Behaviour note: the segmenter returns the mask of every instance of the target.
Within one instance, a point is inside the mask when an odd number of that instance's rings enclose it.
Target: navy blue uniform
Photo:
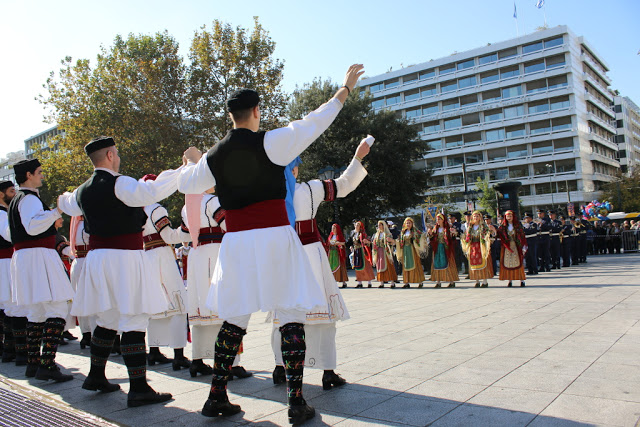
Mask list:
[[[561,250],[560,235],[563,230],[563,226],[559,220],[555,219],[556,220],[550,220],[551,227],[550,238],[550,252],[551,264],[553,269],[561,269]]]
[[[538,230],[539,230],[538,237],[537,247],[538,269],[540,271],[550,271],[551,267],[550,246],[551,223],[549,218],[545,216],[545,217],[539,219]]]
[[[574,241],[573,234],[573,226],[570,222],[566,222],[562,229],[562,233],[563,237],[561,245],[562,258],[563,262],[563,267],[569,267],[571,264],[571,256],[572,246]]]
[[[571,253],[572,265],[576,265],[580,264],[580,259],[579,250],[580,252],[579,243],[579,233],[581,226],[578,222],[572,227],[573,231],[572,238],[573,243],[571,249]]]
[[[522,224],[526,239],[528,248],[525,259],[528,272],[527,274],[530,275],[538,274],[537,259],[537,254],[538,228],[536,224],[532,222],[527,224],[526,222]]]

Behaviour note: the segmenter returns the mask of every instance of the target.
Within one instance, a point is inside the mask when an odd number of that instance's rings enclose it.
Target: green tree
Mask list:
[[[215,19],[209,31],[205,25],[195,33],[189,52],[190,63],[187,74],[188,90],[188,107],[197,137],[196,145],[205,151],[225,135],[232,125],[226,110],[226,100],[234,90],[245,87],[257,90],[261,96],[261,119],[263,128],[268,129],[277,127],[284,114],[289,98],[282,90],[281,83],[283,76],[284,62],[274,58],[275,43],[260,24],[257,17],[254,17],[254,27],[251,33],[241,27],[233,27]]]
[[[635,168],[630,177],[625,174],[618,176],[615,181],[603,185],[601,201],[609,201],[613,206],[613,211],[632,212],[640,212],[640,168]]]
[[[487,213],[496,218],[497,206],[496,192],[487,179],[482,179],[478,178],[476,183],[477,189],[482,192],[478,195],[477,204]]]
[[[416,128],[390,110],[374,113],[371,106],[371,96],[356,89],[347,100],[342,110],[327,131],[302,154],[303,163],[300,169],[300,180],[305,181],[318,178],[318,171],[328,166],[336,168],[346,167],[350,162],[361,139],[370,133],[377,139],[364,162],[368,171],[368,176],[358,188],[346,198],[338,200],[340,222],[344,225],[359,219],[375,222],[379,219],[398,215],[422,203],[427,181],[430,173],[422,168],[412,168],[412,162],[423,158],[428,145],[418,137]],[[318,79],[295,90],[288,114],[291,120],[299,119],[328,100],[338,88],[338,84]],[[324,204],[320,209],[317,216],[319,224],[324,228],[327,222],[334,220],[331,204]],[[367,229],[373,228],[368,224]]]

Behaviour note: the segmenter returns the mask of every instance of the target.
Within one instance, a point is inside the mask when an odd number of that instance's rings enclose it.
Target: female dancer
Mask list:
[[[353,232],[354,256],[354,268],[356,271],[357,288],[363,288],[362,281],[368,281],[368,287],[371,288],[374,277],[371,261],[371,255],[369,247],[370,242],[366,233],[362,221],[355,222],[355,228]]]
[[[503,221],[498,230],[498,234],[501,244],[499,280],[508,280],[508,287],[512,287],[512,280],[520,280],[520,285],[524,287],[526,278],[524,270],[523,259],[527,249],[527,243],[523,228],[513,212],[510,210],[505,213]]]
[[[436,282],[435,288],[441,288],[441,282],[449,282],[448,287],[455,287],[455,282],[459,279],[455,257],[455,237],[453,233],[455,229],[451,229],[443,214],[439,213],[436,217],[437,223],[429,232],[430,245],[433,257],[430,280]]]
[[[373,237],[373,259],[375,260],[377,275],[377,279],[380,283],[379,288],[384,288],[385,283],[390,280],[391,284],[391,288],[395,288],[395,283],[397,280],[397,276],[393,260],[392,246],[395,242],[385,221],[378,221],[378,227],[376,232]]]
[[[332,226],[332,230],[327,240],[328,246],[328,257],[330,266],[336,282],[342,282],[342,288],[346,288],[348,279],[346,265],[345,239],[342,230],[338,224],[334,223]]]
[[[490,248],[491,250],[490,230],[483,220],[482,215],[479,211],[474,211],[471,218],[471,224],[467,229],[461,241],[465,254],[469,260],[470,270],[469,278],[476,281],[475,287],[488,287],[488,278],[492,278],[494,274],[492,266]],[[479,282],[482,281],[482,286]]]
[[[423,287],[424,278],[424,271],[420,260],[419,251],[423,253],[426,248],[426,243],[421,237],[421,233],[418,229],[414,227],[414,221],[408,216],[404,221],[396,252],[401,260],[403,268],[403,278],[404,284],[403,288],[410,288],[410,283],[418,283],[418,287]]]

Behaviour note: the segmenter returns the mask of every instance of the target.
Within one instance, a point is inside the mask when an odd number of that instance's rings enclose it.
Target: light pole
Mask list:
[[[548,163],[544,165],[548,168],[549,168],[549,173],[550,187],[552,206],[552,210],[554,207],[554,193],[553,188],[552,177],[553,165]]]

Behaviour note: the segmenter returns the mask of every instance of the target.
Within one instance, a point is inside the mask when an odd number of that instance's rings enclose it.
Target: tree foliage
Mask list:
[[[300,169],[300,180],[305,181],[318,178],[318,172],[328,166],[336,168],[346,167],[350,162],[361,139],[371,133],[377,140],[364,161],[369,174],[359,187],[346,198],[338,200],[340,223],[346,224],[356,220],[375,220],[404,213],[408,209],[417,206],[422,202],[429,172],[421,168],[412,168],[412,162],[422,158],[427,149],[427,144],[417,137],[417,129],[391,111],[374,112],[371,107],[371,98],[369,94],[361,93],[356,89],[347,100],[342,110],[328,130],[301,155],[303,163]],[[338,84],[317,79],[295,91],[289,109],[289,119],[294,120],[299,119],[325,102],[337,91]],[[325,203],[318,212],[318,222],[322,226],[333,219],[333,211],[330,205]]]
[[[478,195],[477,203],[483,210],[485,212],[496,218],[497,206],[496,192],[495,188],[491,185],[487,179],[482,179],[478,178],[476,183],[477,189],[482,192]]]
[[[640,212],[640,168],[635,168],[630,176],[624,175],[620,175],[615,181],[605,184],[602,189],[602,197],[601,201],[609,201],[614,207],[614,211],[631,212]]]

